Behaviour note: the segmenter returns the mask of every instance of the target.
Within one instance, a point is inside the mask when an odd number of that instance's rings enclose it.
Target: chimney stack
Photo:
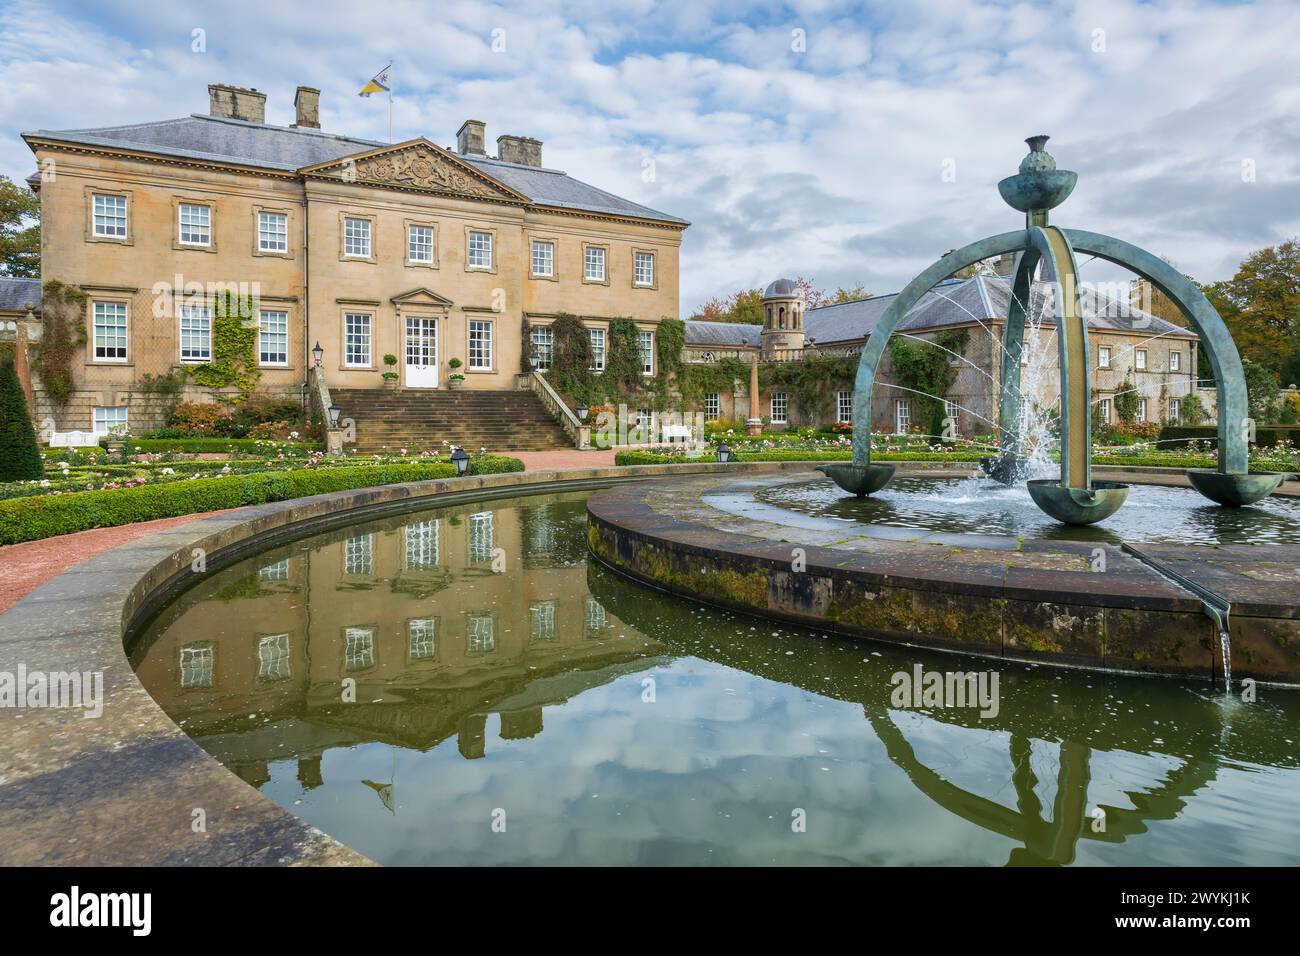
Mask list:
[[[1009,252],[1000,255],[996,261],[994,267],[995,273],[999,276],[1010,277],[1014,269],[1015,261],[1015,253]]]
[[[231,118],[259,124],[265,124],[265,106],[266,94],[253,89],[221,84],[210,84],[208,88],[210,100],[210,116]]]
[[[541,141],[533,138],[507,135],[502,135],[497,138],[498,157],[501,161],[536,167],[541,167]]]
[[[486,156],[485,147],[485,125],[482,121],[472,120],[466,120],[457,132],[457,151],[462,155]]]
[[[319,104],[320,90],[304,86],[298,86],[294,101],[296,113],[294,127],[320,129],[319,110]]]

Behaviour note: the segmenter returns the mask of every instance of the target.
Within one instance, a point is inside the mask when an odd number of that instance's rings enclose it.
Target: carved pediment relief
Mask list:
[[[524,196],[425,140],[416,140],[369,153],[304,168],[302,173],[341,179],[348,182],[368,183],[454,194],[480,199],[526,201]]]

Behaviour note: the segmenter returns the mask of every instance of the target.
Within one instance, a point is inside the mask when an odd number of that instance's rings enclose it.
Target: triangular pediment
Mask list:
[[[424,287],[419,287],[391,297],[390,302],[398,306],[429,306],[443,308],[451,307],[454,303],[450,300]]]
[[[301,168],[299,174],[315,178],[338,179],[346,182],[463,196],[470,198],[512,202],[529,202],[527,197],[446,150],[423,138],[413,140]]]

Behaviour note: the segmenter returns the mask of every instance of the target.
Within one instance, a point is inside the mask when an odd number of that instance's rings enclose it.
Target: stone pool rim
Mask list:
[[[815,462],[701,463],[564,469],[435,480],[351,490],[242,508],[189,522],[91,557],[37,587],[0,616],[0,670],[13,670],[19,661],[48,671],[104,670],[105,712],[98,720],[85,720],[78,711],[0,709],[0,768],[0,865],[372,865],[372,861],[283,809],[222,766],[172,722],[139,681],[128,660],[123,639],[184,588],[195,547],[205,549],[208,570],[213,572],[275,544],[363,520],[477,501],[584,490],[667,477],[725,473],[733,475],[807,471]],[[900,475],[964,477],[973,469],[964,463],[900,463]],[[1180,483],[1181,469],[1128,469],[1124,475],[1146,474],[1155,484]],[[197,807],[206,811],[206,833],[194,834],[192,814]]]
[[[684,598],[767,619],[844,636],[1012,662],[1047,664],[1094,671],[1223,681],[1219,638],[1200,596],[1152,566],[1151,553],[1172,564],[1171,547],[1199,555],[1211,578],[1246,558],[1244,546],[1141,546],[1141,553],[1126,545],[918,531],[913,542],[869,528],[859,529],[862,549],[829,546],[765,515],[723,509],[699,516],[708,499],[753,493],[752,481],[682,479],[676,500],[669,482],[656,482],[653,488],[612,488],[588,498],[588,543],[594,559],[621,575]],[[1233,676],[1277,687],[1300,688],[1300,601],[1283,581],[1230,581],[1237,589],[1229,628],[1243,659],[1233,656]],[[1281,563],[1300,567],[1300,546],[1275,544],[1256,549],[1261,571],[1269,571],[1258,551],[1281,555]],[[1086,561],[1098,547],[1106,553],[1106,574],[1091,573]],[[1187,485],[1186,479],[1163,474],[1150,483]],[[804,567],[792,569],[792,548],[802,548]],[[1052,567],[1048,559],[1080,559],[1078,566]],[[946,549],[965,553],[960,561],[944,561]],[[1293,485],[1280,491],[1281,497],[1297,498],[1300,489]],[[1123,477],[1141,483],[1131,468]]]
[[[593,489],[668,475],[789,471],[807,468],[805,462],[701,463],[556,469],[420,481],[343,491],[240,508],[185,523],[91,557],[38,586],[0,615],[0,671],[104,672],[103,715],[87,720],[79,709],[0,709],[0,865],[137,865],[374,865],[372,861],[285,810],[219,764],[173,722],[141,684],[129,662],[125,643],[147,620],[196,580],[191,567],[197,548],[205,555],[204,573],[212,573],[274,545],[349,524],[413,511],[497,499]],[[204,832],[194,832],[194,810],[203,810]]]

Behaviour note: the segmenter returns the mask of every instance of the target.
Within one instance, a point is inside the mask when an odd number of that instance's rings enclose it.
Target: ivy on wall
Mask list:
[[[546,376],[554,388],[574,404],[585,403],[590,407],[624,404],[663,410],[674,404],[669,390],[675,381],[680,387],[685,341],[685,323],[676,319],[662,319],[655,331],[655,375],[644,375],[636,322],[628,317],[610,320],[606,333],[604,370],[599,374],[592,370],[594,359],[588,330],[576,316],[561,313],[551,325],[553,349],[552,365]]]
[[[34,351],[32,367],[39,377],[46,395],[56,407],[61,408],[66,405],[73,391],[72,367],[87,339],[86,322],[87,295],[79,289],[52,279],[44,283],[42,289],[42,333],[39,345]]]
[[[834,390],[852,388],[859,361],[857,356],[830,356],[812,352],[805,352],[801,361],[760,366],[759,375],[760,388],[764,390],[784,390],[792,395],[802,419],[819,419],[825,411]]]
[[[212,388],[236,387],[241,394],[234,401],[246,399],[257,386],[261,374],[256,362],[257,322],[251,297],[238,295],[230,290],[223,290],[215,296],[212,335],[212,358],[210,362],[193,367],[190,371],[190,376],[196,384]]]
[[[942,398],[955,381],[958,374],[951,363],[952,353],[962,356],[969,341],[969,329],[948,329],[937,333],[932,342],[905,339],[900,336],[891,337],[889,345],[894,377],[899,385],[909,390],[903,394],[916,410],[913,420],[923,423],[927,434],[938,436],[943,433],[944,408]]]

